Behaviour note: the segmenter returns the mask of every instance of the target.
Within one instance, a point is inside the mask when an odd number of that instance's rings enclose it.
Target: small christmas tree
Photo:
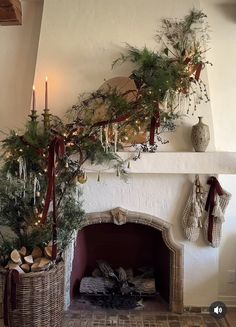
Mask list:
[[[19,136],[14,130],[3,142],[3,148],[4,152],[2,156],[3,164],[0,171],[0,224],[10,228],[12,237],[7,236],[1,232],[0,253],[2,264],[6,263],[12,250],[19,249],[24,246],[29,254],[36,247],[45,247],[52,239],[53,211],[49,209],[48,218],[45,224],[42,224],[42,219],[48,186],[48,176],[47,172],[48,166],[49,147],[55,135],[52,133],[53,127],[46,129],[35,120],[31,120],[27,125],[25,132]],[[58,217],[57,230],[57,239],[58,253],[62,252],[71,240],[74,232],[80,226],[84,216],[84,212],[80,200],[80,193],[76,180],[77,176],[80,172],[80,167],[77,162],[69,159],[66,152],[64,157],[58,160],[55,168],[56,172],[56,186],[55,190],[56,198],[56,208]]]

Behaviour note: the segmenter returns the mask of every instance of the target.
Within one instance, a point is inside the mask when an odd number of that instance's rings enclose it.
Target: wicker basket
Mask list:
[[[16,296],[16,309],[13,311],[9,305],[9,327],[61,327],[62,323],[64,302],[64,262],[61,262],[48,271],[44,271],[35,273],[31,273],[20,275],[20,280],[17,285]],[[6,273],[0,273],[0,293],[3,292]]]

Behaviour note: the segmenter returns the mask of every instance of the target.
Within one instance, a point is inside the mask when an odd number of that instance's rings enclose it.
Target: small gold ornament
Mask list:
[[[87,182],[87,177],[86,173],[82,173],[84,174],[78,176],[77,179],[77,181],[81,184],[83,184]]]

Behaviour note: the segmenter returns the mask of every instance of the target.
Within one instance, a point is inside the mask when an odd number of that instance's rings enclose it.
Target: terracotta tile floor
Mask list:
[[[95,312],[89,311],[81,311],[76,313],[72,312],[66,312],[63,327],[236,327],[236,323],[228,324],[222,321],[215,321],[211,316],[204,314],[191,314],[177,315],[151,312],[147,313],[137,312],[131,311],[133,312],[111,312],[99,311]],[[0,327],[3,327],[3,323],[0,319]],[[234,319],[236,316],[236,311],[234,314]],[[16,327],[22,327],[20,326],[13,326]],[[232,320],[235,322],[236,320]]]
[[[109,310],[109,312],[103,311],[81,311],[76,313],[72,312],[66,312],[65,319],[63,327],[227,327],[227,324],[222,321],[217,321],[207,314],[189,314],[177,315],[165,313],[148,312],[129,312],[113,311]],[[232,327],[236,325],[229,325]]]
[[[226,320],[228,324],[228,326],[232,327],[236,327],[236,308],[232,308],[228,309],[228,314],[227,312]]]

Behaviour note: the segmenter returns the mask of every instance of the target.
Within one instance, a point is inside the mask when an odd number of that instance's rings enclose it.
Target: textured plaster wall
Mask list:
[[[216,149],[219,151],[236,151],[236,129],[235,98],[236,80],[235,67],[236,45],[236,0],[201,0],[201,6],[208,15],[208,19],[212,33],[211,34],[210,49],[207,56],[214,66],[208,70],[208,74],[210,90],[210,95],[212,107]],[[226,217],[226,221],[223,226],[223,236],[220,249],[219,272],[219,293],[220,299],[231,305],[236,305],[236,283],[227,283],[227,274],[228,270],[236,270],[236,258],[235,254],[236,244],[236,180],[235,176],[225,176],[220,177],[223,186],[232,193],[233,196],[228,208]]]
[[[33,83],[36,60],[42,13],[43,1],[41,0],[30,1],[22,0],[23,20],[23,26],[0,26],[0,45],[1,43],[0,57],[0,130],[7,132],[12,128],[19,128],[23,125],[29,112],[31,97],[31,92]],[[0,139],[4,136],[0,133]]]

